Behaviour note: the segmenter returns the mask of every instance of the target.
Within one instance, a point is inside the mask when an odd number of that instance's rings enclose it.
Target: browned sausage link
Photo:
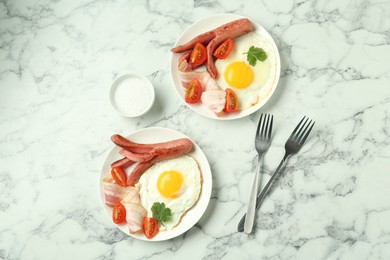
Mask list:
[[[155,160],[159,157],[157,155],[155,158],[150,161],[146,162],[142,162],[137,165],[136,166],[130,174],[127,179],[127,186],[134,186],[139,180],[143,173],[153,165],[154,161]]]
[[[218,38],[214,38],[209,44],[207,47],[207,60],[206,64],[207,70],[211,76],[212,78],[216,79],[218,75],[218,72],[215,66],[213,55],[213,53],[216,48],[221,42],[223,41],[219,42],[222,38],[216,39]],[[218,39],[218,43],[217,41]]]
[[[142,154],[134,153],[125,149],[122,149],[118,152],[122,155],[126,157],[132,161],[137,162],[144,162],[149,161],[156,155],[149,153],[144,153]]]
[[[112,134],[111,140],[117,145],[127,150],[137,153],[146,153],[150,152],[153,148],[152,146],[145,144],[140,144],[132,142],[122,136],[118,134],[114,134],[113,136]]]
[[[216,37],[223,34],[227,34],[231,37],[229,38],[234,38],[240,36],[253,30],[253,26],[250,20],[246,18],[242,18],[242,19],[235,20],[219,27],[214,30],[215,31]]]
[[[125,157],[116,161],[111,164],[111,168],[119,167],[126,168],[132,165],[133,163],[134,165],[134,161],[131,160]]]
[[[155,155],[172,154],[184,154],[189,152],[193,149],[193,145],[191,141],[190,140],[186,138],[181,138],[183,139],[178,139],[174,142],[170,142],[166,143],[162,146],[155,146],[151,153]]]
[[[176,146],[181,145],[184,139],[188,140],[190,143],[191,141],[186,138],[184,138],[165,142],[150,144],[143,144],[137,143],[130,141],[122,136],[118,134],[114,134],[111,138],[112,141],[117,145],[131,152],[136,153],[142,154],[145,153],[149,153],[156,149],[163,149],[167,147],[172,147]]]
[[[196,44],[196,43],[201,42],[205,47],[215,36],[215,35],[214,31],[208,31],[208,32],[201,34],[194,38],[188,42],[182,45],[177,46],[171,49],[171,51],[175,53],[180,53],[189,50],[193,49]]]
[[[207,69],[210,75],[215,79],[217,78],[218,74],[217,70],[215,66],[213,56],[214,50],[228,38],[235,38],[245,34],[253,30],[253,26],[249,19],[244,18],[232,22],[220,27],[216,29],[216,36],[207,46]]]
[[[130,174],[127,182],[128,186],[134,186],[139,180],[143,173],[155,163],[160,161],[177,157],[188,153],[193,149],[193,145],[191,141],[187,139],[178,139],[182,141],[180,141],[180,145],[178,146],[172,146],[169,148],[165,148],[165,151],[163,148],[159,148],[154,152],[160,153],[157,155],[151,160],[147,162],[142,162],[137,165]]]
[[[209,44],[213,39],[219,35],[224,33],[225,32],[231,33],[233,35],[235,30],[247,30],[250,25],[250,30],[246,32],[248,32],[253,30],[252,25],[249,19],[245,18],[242,18],[223,25],[212,30],[199,35],[192,39],[188,42],[182,45],[177,46],[171,49],[172,52],[176,53],[180,53],[194,48],[194,47],[197,42],[201,42],[205,46]],[[238,37],[236,36],[231,36],[231,38]]]

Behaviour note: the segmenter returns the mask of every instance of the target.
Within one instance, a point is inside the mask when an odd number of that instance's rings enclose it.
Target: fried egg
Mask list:
[[[267,39],[254,32],[249,33],[234,39],[233,50],[226,59],[217,59],[215,63],[218,72],[217,83],[222,89],[231,88],[236,93],[239,103],[239,110],[243,110],[251,107],[255,105],[269,93],[276,76],[276,57],[271,42]],[[250,65],[247,60],[247,54],[246,54],[251,46],[262,48],[267,53],[267,59],[263,62],[258,60],[255,66]]]
[[[186,212],[195,205],[200,195],[202,182],[201,172],[195,159],[189,156],[185,155],[175,158],[162,161],[156,163],[143,174],[136,186],[140,188],[140,197],[142,206],[147,210],[147,217],[152,217],[153,215],[151,209],[152,205],[156,202],[164,203],[166,207],[170,208],[172,215],[171,220],[162,224],[164,225],[159,225],[159,230],[170,230],[177,226]]]

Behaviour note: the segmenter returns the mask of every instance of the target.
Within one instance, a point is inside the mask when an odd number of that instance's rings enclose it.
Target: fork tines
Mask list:
[[[292,133],[290,137],[290,139],[302,145],[303,145],[311,131],[315,123],[316,122],[312,120],[305,116],[304,116]]]
[[[256,133],[256,136],[260,136],[262,138],[266,139],[270,139],[272,130],[273,119],[273,115],[265,114],[261,114],[258,125]],[[264,115],[264,119],[263,117]]]

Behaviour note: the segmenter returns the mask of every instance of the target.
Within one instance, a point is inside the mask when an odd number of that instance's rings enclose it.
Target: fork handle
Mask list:
[[[255,176],[252,188],[250,197],[247,211],[245,220],[244,229],[245,233],[250,234],[252,231],[253,226],[254,222],[256,209],[257,205],[256,204],[259,187],[259,186],[260,164],[262,155],[259,154],[256,169]]]
[[[275,178],[279,173],[283,167],[284,167],[286,162],[290,155],[286,153],[279,165],[270,179],[267,183],[266,185],[261,192],[262,193],[258,193],[256,203],[256,208],[257,210],[268,193],[271,186]],[[240,232],[244,231],[244,223],[245,225],[246,213],[241,219],[239,223],[237,228],[238,232]]]

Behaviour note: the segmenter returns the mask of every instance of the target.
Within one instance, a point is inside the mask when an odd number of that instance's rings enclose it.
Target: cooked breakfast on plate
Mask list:
[[[187,154],[191,152],[193,148],[191,140],[184,138],[166,142],[151,144],[142,144],[133,142],[120,135],[115,134],[110,138],[114,143],[122,148],[119,152],[123,158],[112,163],[111,170],[103,179],[103,187],[105,204],[112,209],[112,216],[114,224],[126,224],[131,234],[143,232],[148,239],[153,238],[159,231],[170,230],[179,225],[182,218],[197,202],[201,193],[202,181],[202,175],[197,161]],[[129,169],[129,175],[125,170]]]
[[[243,18],[225,24],[212,30],[199,35],[188,42],[175,47],[170,51],[181,54],[177,67],[182,85],[185,90],[185,101],[190,104],[201,102],[217,115],[245,110],[256,105],[267,92],[264,89],[275,81],[277,60],[274,50],[270,41],[254,31],[254,27],[249,19]]]

